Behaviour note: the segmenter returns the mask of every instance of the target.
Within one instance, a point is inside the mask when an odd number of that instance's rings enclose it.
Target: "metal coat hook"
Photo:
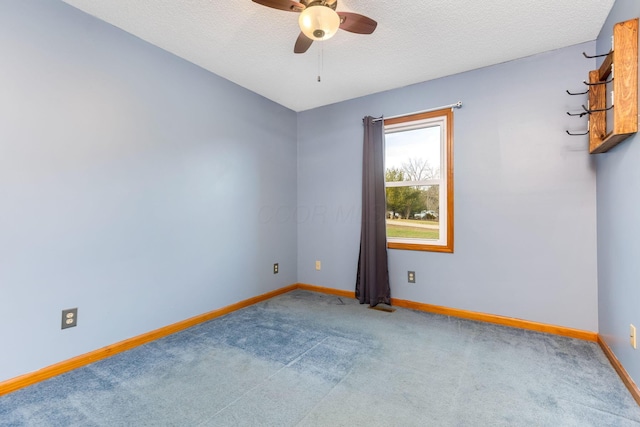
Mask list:
[[[607,81],[603,81],[592,83],[586,82],[588,81],[583,81],[584,84],[588,86],[605,85],[614,81],[614,78],[610,79],[612,80]]]
[[[594,109],[590,110],[586,107],[583,105],[581,105],[583,109],[584,109],[586,113],[584,114],[589,114],[597,112],[602,112],[610,110],[615,107],[613,105],[607,108],[601,109]]]
[[[588,112],[574,113],[566,112],[567,115],[571,116],[575,116],[582,117],[588,114]]]
[[[567,94],[574,96],[575,95],[584,95],[589,93],[589,90],[582,92],[573,93],[568,90],[566,90]]]
[[[583,56],[588,59],[595,58],[608,56],[611,52],[611,50],[609,53],[605,54],[595,55],[591,56],[586,54],[587,53],[583,52]]]
[[[586,132],[582,133],[572,133],[567,130],[566,129],[566,133],[571,136],[583,136],[589,134],[589,133],[588,129]]]

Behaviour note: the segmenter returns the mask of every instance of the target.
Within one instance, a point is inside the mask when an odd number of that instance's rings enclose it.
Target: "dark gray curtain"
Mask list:
[[[390,290],[387,259],[386,227],[385,222],[386,210],[384,172],[384,136],[383,121],[368,116],[363,119],[364,125],[363,172],[362,211],[360,253],[358,263],[358,269],[356,283],[356,296],[361,304],[369,303],[372,307],[380,303],[390,304]]]

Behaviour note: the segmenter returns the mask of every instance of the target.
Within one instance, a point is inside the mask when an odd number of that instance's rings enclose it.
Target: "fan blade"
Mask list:
[[[296,41],[294,48],[294,53],[305,53],[311,45],[313,41],[312,39],[308,38],[305,34],[301,32]]]
[[[262,5],[268,7],[276,9],[281,10],[296,12],[300,12],[305,9],[304,5],[298,2],[291,0],[251,0],[254,2]]]
[[[359,34],[369,34],[373,33],[377,26],[377,22],[365,16],[356,13],[344,12],[338,12],[339,17],[340,15],[341,21],[340,28],[343,30]]]

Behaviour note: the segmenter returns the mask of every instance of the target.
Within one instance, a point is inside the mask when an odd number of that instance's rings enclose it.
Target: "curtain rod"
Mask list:
[[[388,117],[382,117],[373,119],[373,122],[382,121],[387,119],[391,119],[417,114],[424,113],[450,108],[460,108],[462,107],[462,103],[463,102],[459,101],[456,103],[429,109],[414,112],[405,114]]]

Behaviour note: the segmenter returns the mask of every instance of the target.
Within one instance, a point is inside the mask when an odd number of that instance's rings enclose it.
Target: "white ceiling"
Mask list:
[[[293,47],[299,32],[296,13],[272,9],[246,0],[63,0],[69,4],[157,46],[295,111],[304,110],[498,63],[595,39],[615,0],[352,0],[338,0],[337,11],[356,12],[376,20],[379,26],[372,35],[361,35],[340,31],[331,39],[321,43],[315,42],[305,54],[293,54]],[[318,83],[320,50],[323,54],[321,71],[322,81]]]

